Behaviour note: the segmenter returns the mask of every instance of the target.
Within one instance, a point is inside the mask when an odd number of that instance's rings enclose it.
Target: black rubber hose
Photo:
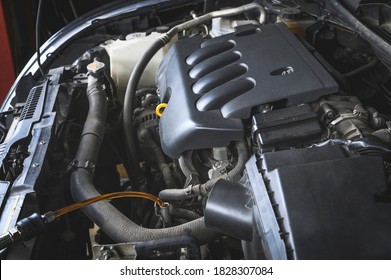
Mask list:
[[[195,237],[202,243],[213,240],[218,235],[213,231],[206,229],[205,225],[204,218],[200,218],[196,220],[177,226],[169,228],[153,229],[144,228],[134,223],[130,220],[107,201],[102,201],[84,208],[83,212],[107,234],[116,242],[134,242],[154,240],[174,236],[189,235]],[[75,200],[79,201],[100,195],[91,183],[92,177],[91,173],[84,169],[80,169],[79,171],[73,173],[71,177],[71,184],[78,189],[73,191],[73,193]]]
[[[243,142],[236,142],[235,147],[237,151],[238,157],[237,163],[233,169],[228,172],[228,177],[230,181],[237,182],[244,171],[245,165],[248,159],[248,152],[247,145]]]
[[[102,201],[84,208],[83,212],[109,236],[116,242],[134,242],[154,240],[174,236],[189,235],[197,238],[202,243],[213,240],[218,235],[213,231],[206,229],[203,217],[181,225],[169,228],[157,229],[152,229],[144,228],[134,223],[130,220],[107,201]],[[92,184],[92,176],[90,172],[84,169],[80,169],[72,174],[71,178],[72,192],[75,200],[80,201],[100,195]]]
[[[185,186],[187,186],[191,183],[192,184],[199,184],[200,182],[200,175],[195,166],[193,163],[192,158],[193,151],[185,151],[179,158],[178,162],[181,170],[185,176],[186,177]]]
[[[95,164],[97,160],[101,143],[103,139],[105,128],[105,122],[107,113],[106,98],[101,87],[101,84],[96,77],[91,75],[88,77],[87,96],[89,104],[89,108],[86,120],[84,125],[82,134],[76,157],[76,161],[82,163],[88,162]]]
[[[346,93],[350,94],[351,90],[351,87],[349,82],[347,78],[337,70],[319,53],[315,51],[314,50],[313,54],[326,69],[327,71],[331,73],[334,78],[338,81],[340,85]]]
[[[186,151],[180,156],[178,161],[181,169],[186,178],[190,178],[194,171],[196,172],[197,171],[192,168],[193,167],[195,166],[192,163],[191,157],[192,155],[192,151]]]
[[[159,168],[163,175],[164,180],[168,188],[173,189],[177,188],[176,183],[171,171],[170,167],[167,163],[162,150],[161,149],[161,148],[156,142],[148,129],[143,129],[141,130],[140,130],[138,135],[139,139],[145,143],[149,148],[152,152],[154,156]]]
[[[203,217],[201,218],[172,228],[156,229],[149,229],[141,227],[130,220],[106,200],[83,208],[83,212],[109,236],[116,242],[132,242],[154,240],[168,237],[184,235],[190,235],[196,237],[202,243],[212,240],[217,236],[216,232],[206,229]],[[91,76],[88,79],[87,95],[90,107],[84,127],[76,158],[81,165],[88,162],[90,166],[96,162],[101,143],[103,138],[105,121],[107,112],[105,96],[100,87],[98,80]],[[71,192],[74,200],[79,202],[100,195],[92,183],[93,177],[90,169],[79,166],[71,175],[70,184]]]
[[[183,219],[189,221],[195,220],[201,217],[200,215],[190,210],[181,208],[172,208],[174,209],[170,210],[170,214],[175,218],[178,218]]]
[[[135,97],[142,97],[148,94],[156,94],[156,88],[143,88],[138,90],[137,90],[135,95],[137,96]]]
[[[344,145],[353,150],[358,150],[356,151],[365,150],[373,150],[377,151],[382,152],[390,156],[391,156],[391,148],[388,146],[371,139],[366,138],[362,138],[362,139],[355,140],[339,139],[330,139],[313,145],[310,147],[322,147],[330,145]]]
[[[149,62],[153,57],[165,44],[161,39],[157,39],[146,51],[136,65],[132,72],[126,88],[124,100],[123,119],[123,127],[125,138],[126,147],[128,152],[131,163],[131,168],[133,169],[136,179],[137,177],[141,181],[143,177],[143,173],[139,165],[139,157],[137,147],[136,134],[134,128],[134,124],[133,111],[135,106],[136,92],[139,81],[145,69]]]
[[[194,196],[194,194],[192,192],[192,186],[182,189],[166,189],[159,192],[159,198],[163,200],[164,201],[178,201],[187,199],[195,197]]]
[[[371,60],[371,61],[364,65],[358,68],[342,75],[346,76],[344,77],[350,78],[354,77],[359,74],[363,74],[362,73],[371,69],[376,66],[379,62],[378,58],[375,55]]]
[[[390,56],[391,58],[391,48],[389,43],[388,43],[382,38],[367,27],[356,18],[343,6],[336,0],[331,0],[327,2],[330,4],[332,8],[344,22],[354,29],[358,34],[361,37],[368,41],[373,47],[376,50],[382,54],[381,57],[386,60],[386,63],[389,64],[391,63]]]

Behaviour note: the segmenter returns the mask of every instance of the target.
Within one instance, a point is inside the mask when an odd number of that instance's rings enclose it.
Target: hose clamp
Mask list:
[[[85,169],[91,173],[94,173],[96,167],[94,163],[90,161],[81,162],[75,159],[68,165],[67,172],[65,173],[67,173],[76,169],[81,168]]]

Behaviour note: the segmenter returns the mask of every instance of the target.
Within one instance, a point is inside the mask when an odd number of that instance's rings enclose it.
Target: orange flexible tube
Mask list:
[[[124,198],[128,197],[135,198],[142,198],[150,200],[154,202],[160,207],[164,207],[164,203],[160,198],[156,197],[155,196],[148,193],[142,192],[129,191],[127,192],[115,192],[106,194],[88,199],[81,202],[75,203],[71,205],[67,206],[56,211],[54,213],[55,218],[57,218],[64,215],[68,213],[79,209],[90,204],[104,200],[109,200],[119,198]]]

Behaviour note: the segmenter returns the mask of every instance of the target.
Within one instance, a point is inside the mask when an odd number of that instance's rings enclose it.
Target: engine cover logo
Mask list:
[[[288,67],[283,67],[275,70],[270,73],[273,76],[282,76],[292,74],[294,72],[294,68],[290,66],[286,66]]]

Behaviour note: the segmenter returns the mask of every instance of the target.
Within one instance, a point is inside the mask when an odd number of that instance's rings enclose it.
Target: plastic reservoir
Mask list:
[[[143,56],[144,52],[148,49],[151,44],[161,36],[161,33],[153,32],[147,36],[146,33],[133,33],[126,36],[126,40],[111,40],[107,41],[102,45],[106,50],[110,57],[110,62],[111,76],[116,84],[119,98],[123,102],[125,90],[131,73],[139,59]],[[154,56],[147,66],[138,84],[138,88],[149,87],[155,87],[155,82],[156,72],[165,54],[173,43],[176,41],[176,37],[158,52]]]

